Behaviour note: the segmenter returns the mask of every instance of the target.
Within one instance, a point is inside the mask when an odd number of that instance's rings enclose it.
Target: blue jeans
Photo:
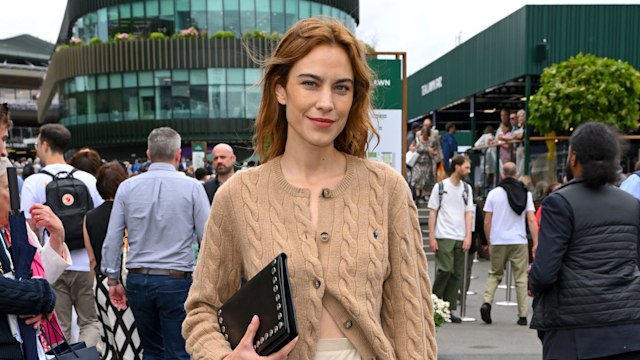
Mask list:
[[[192,282],[192,278],[180,279],[173,279],[168,276],[128,273],[126,287],[127,298],[135,319],[145,360],[176,360],[180,359],[189,360],[189,356],[185,349],[185,341],[181,334],[182,324],[186,316],[184,305]]]

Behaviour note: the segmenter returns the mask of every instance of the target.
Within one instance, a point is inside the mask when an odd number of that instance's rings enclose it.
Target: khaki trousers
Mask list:
[[[318,342],[317,351],[315,356],[315,360],[361,360],[361,358],[357,351],[353,346],[348,339],[344,338],[338,339],[320,339]]]
[[[518,307],[518,317],[527,317],[527,283],[528,279],[527,275],[528,261],[528,244],[517,245],[491,245],[491,263],[484,295],[484,302],[491,304],[493,301],[496,288],[501,282],[504,275],[504,270],[508,260],[511,264],[511,267],[515,283]]]
[[[78,317],[79,337],[78,341],[84,341],[87,346],[93,346],[97,344],[100,339],[100,325],[98,320],[93,289],[93,279],[90,279],[90,273],[70,270],[66,270],[52,285],[56,293],[56,301],[55,310],[62,328],[65,336],[69,342],[71,342],[72,308],[75,307]]]
[[[440,298],[450,303],[450,310],[453,311],[457,309],[457,303],[461,286],[464,267],[464,253],[462,250],[463,241],[448,239],[437,239],[438,245],[438,250],[435,255],[437,270],[432,292]]]

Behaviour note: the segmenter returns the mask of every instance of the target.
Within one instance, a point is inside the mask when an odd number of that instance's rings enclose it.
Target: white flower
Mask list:
[[[432,300],[434,311],[434,322],[437,327],[441,326],[443,322],[450,322],[450,311],[449,309],[450,303],[441,299],[439,299],[436,295],[432,294]]]

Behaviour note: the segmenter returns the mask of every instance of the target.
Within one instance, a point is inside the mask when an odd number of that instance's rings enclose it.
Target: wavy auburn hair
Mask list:
[[[262,83],[262,96],[255,124],[255,132],[253,137],[254,147],[264,163],[284,153],[288,129],[285,107],[278,102],[276,96],[276,85],[285,87],[291,69],[296,62],[303,58],[319,45],[339,46],[344,50],[349,58],[354,76],[354,88],[353,101],[345,127],[334,141],[335,148],[340,151],[358,157],[364,157],[369,137],[374,135],[379,141],[379,135],[371,121],[373,117],[371,101],[371,88],[373,73],[367,63],[365,46],[342,24],[332,18],[307,18],[299,21],[284,34],[270,58],[263,62],[264,72]]]

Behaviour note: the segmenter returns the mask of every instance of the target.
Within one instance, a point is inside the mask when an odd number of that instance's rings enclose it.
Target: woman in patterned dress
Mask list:
[[[127,179],[127,172],[123,165],[113,160],[99,168],[96,184],[98,191],[105,201],[102,205],[88,212],[85,217],[84,230],[84,242],[89,256],[91,272],[95,274],[95,296],[99,320],[102,325],[101,330],[101,339],[103,344],[102,353],[102,359],[125,360],[140,360],[142,350],[135,324],[133,314],[129,308],[124,311],[118,309],[111,304],[109,297],[109,288],[107,284],[107,277],[100,271],[102,247],[106,233],[116,191],[120,183]]]
[[[436,134],[429,128],[424,127],[416,138],[415,149],[419,156],[412,170],[412,181],[411,185],[415,188],[417,198],[419,202],[428,201],[430,191],[436,183],[436,171],[438,162],[442,159],[441,152],[440,143]]]

